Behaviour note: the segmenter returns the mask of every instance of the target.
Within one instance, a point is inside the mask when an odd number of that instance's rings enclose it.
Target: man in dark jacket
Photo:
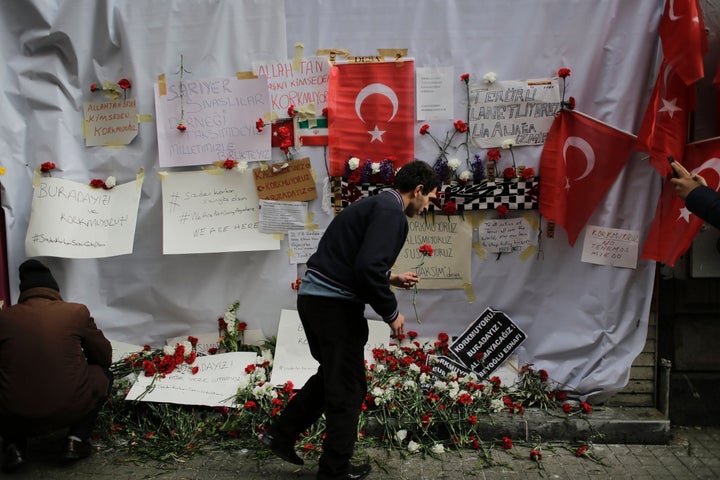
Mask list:
[[[3,441],[2,470],[6,472],[15,470],[26,463],[27,436],[47,433],[63,428],[70,427],[61,455],[62,460],[71,461],[86,457],[92,452],[88,441],[100,409],[109,393],[113,378],[109,371],[112,351],[110,343],[96,326],[86,306],[63,301],[56,281],[48,268],[37,260],[30,259],[19,266],[20,294],[17,304],[0,312],[0,435]]]
[[[301,282],[297,303],[299,315],[305,331],[312,356],[319,362],[318,370],[292,399],[277,422],[259,440],[280,457],[297,465],[304,462],[294,451],[294,445],[301,433],[325,414],[326,428],[322,455],[319,461],[318,479],[362,479],[370,472],[370,465],[351,465],[361,406],[367,390],[364,361],[364,346],[368,339],[368,325],[364,313],[366,303],[389,325],[394,336],[404,333],[404,319],[390,285],[408,289],[418,282],[416,273],[390,274],[391,269],[405,242],[409,229],[407,219],[423,212],[436,194],[439,180],[434,170],[426,162],[416,161],[407,164],[398,171],[392,189],[354,203],[336,216],[327,228],[315,252],[307,262],[307,272]]]

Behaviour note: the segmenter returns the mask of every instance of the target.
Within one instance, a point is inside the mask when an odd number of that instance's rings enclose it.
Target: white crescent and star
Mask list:
[[[392,114],[387,121],[388,123],[393,120],[398,111],[399,102],[397,96],[393,90],[385,84],[379,83],[372,83],[360,90],[355,100],[355,108],[356,114],[360,120],[366,123],[362,116],[361,111],[362,104],[370,95],[377,94],[383,95],[391,102],[393,109]],[[371,135],[370,143],[377,141],[383,142],[382,135],[387,131],[383,130],[380,130],[376,124],[374,129],[367,132]]]
[[[678,16],[675,15],[674,10],[674,0],[669,0],[669,8],[668,15],[670,20],[675,21],[682,17],[682,15]]]
[[[670,100],[664,98],[667,92],[667,87],[669,74],[672,72],[672,67],[670,64],[666,64],[664,71],[662,76],[663,80],[661,92],[661,97],[662,106],[658,109],[658,113],[667,112],[670,118],[672,119],[675,112],[679,111],[683,111],[683,109],[677,106],[677,97]]]
[[[594,151],[591,145],[587,141],[580,137],[574,136],[570,136],[565,141],[563,148],[563,161],[567,167],[567,151],[569,147],[574,147],[579,149],[584,155],[587,163],[585,170],[582,174],[572,181],[577,181],[583,179],[593,170],[596,160]],[[566,177],[566,190],[570,189],[570,180]]]

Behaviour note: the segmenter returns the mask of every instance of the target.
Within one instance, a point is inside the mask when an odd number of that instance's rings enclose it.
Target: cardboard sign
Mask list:
[[[129,144],[136,136],[138,132],[137,110],[135,98],[121,101],[95,102],[85,102],[83,106],[84,118],[84,134],[86,146],[123,145]]]
[[[309,157],[290,161],[280,165],[273,165],[269,168],[257,168],[253,169],[258,198],[262,200],[295,201],[307,201],[317,198],[316,186]]]
[[[217,355],[198,357],[193,365],[198,367],[198,372],[194,375],[188,371],[175,371],[164,378],[140,376],[133,385],[127,395],[125,400],[136,400],[150,402],[159,402],[189,405],[224,406],[232,406],[234,402],[242,377],[246,376],[245,369],[249,364],[254,364],[257,357],[256,352],[233,352]]]
[[[451,352],[464,364],[477,373],[481,378],[485,378],[500,366],[506,358],[510,356],[525,339],[526,335],[503,312],[487,308],[449,347]]]

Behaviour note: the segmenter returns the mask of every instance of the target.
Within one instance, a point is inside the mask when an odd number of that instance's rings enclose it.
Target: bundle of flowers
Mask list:
[[[346,163],[346,172],[345,176],[349,184],[370,183],[379,183],[388,185],[393,183],[395,172],[394,163],[397,159],[391,155],[379,162],[373,162],[368,159],[363,162],[357,157],[350,157]]]

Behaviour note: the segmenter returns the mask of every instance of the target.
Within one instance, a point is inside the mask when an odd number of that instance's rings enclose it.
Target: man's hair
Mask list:
[[[439,187],[440,183],[438,175],[430,165],[423,161],[416,160],[408,163],[399,169],[395,176],[393,187],[397,189],[400,193],[404,193],[412,191],[419,185],[423,185],[422,194],[427,195],[434,189]]]

